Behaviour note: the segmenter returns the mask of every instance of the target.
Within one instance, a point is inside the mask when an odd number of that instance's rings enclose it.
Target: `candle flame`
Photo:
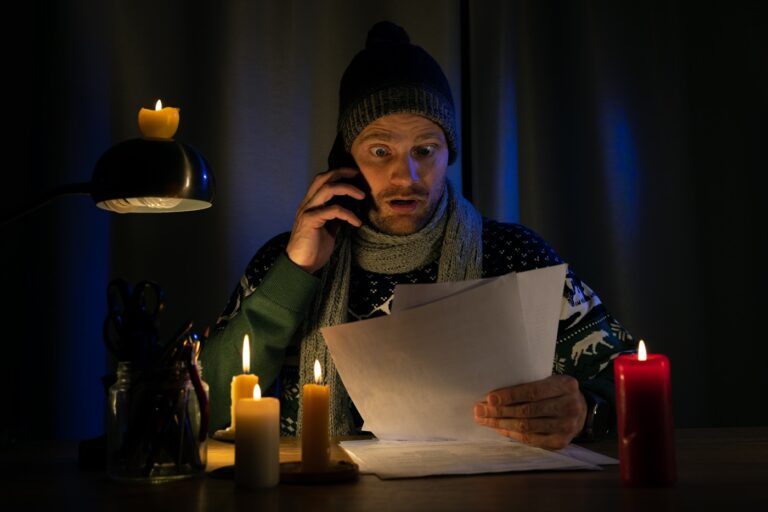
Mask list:
[[[645,344],[643,340],[639,340],[638,351],[638,360],[641,361],[646,361],[647,359],[647,355],[646,348]]]
[[[246,333],[243,340],[242,359],[243,373],[250,373],[250,344],[249,337]]]
[[[261,398],[261,393],[259,384],[257,384],[254,386],[253,393],[253,398],[257,400],[260,400]]]
[[[158,99],[155,106],[155,110],[157,111],[162,110],[162,103],[160,99]]]
[[[318,359],[317,361],[317,358],[314,364],[314,380],[317,385],[321,382],[321,367]]]

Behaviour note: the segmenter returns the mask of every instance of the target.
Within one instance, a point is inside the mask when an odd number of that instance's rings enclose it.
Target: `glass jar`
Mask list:
[[[205,425],[207,421],[201,408],[201,402],[207,403],[207,385],[200,379],[200,391],[206,395],[199,401],[186,363],[178,362],[168,367],[144,369],[138,369],[129,362],[121,362],[118,366],[116,383],[109,389],[107,419],[107,473],[113,479],[131,481],[160,482],[191,477],[204,473],[207,461],[207,450]]]

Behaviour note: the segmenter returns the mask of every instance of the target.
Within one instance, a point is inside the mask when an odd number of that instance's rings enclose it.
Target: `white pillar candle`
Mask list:
[[[238,400],[236,410],[237,420],[237,428],[235,432],[235,478],[237,485],[250,489],[270,487],[277,485],[280,477],[279,462],[279,423],[280,413],[279,400],[272,398],[261,398],[260,385],[255,385],[253,393],[254,398],[246,398]]]

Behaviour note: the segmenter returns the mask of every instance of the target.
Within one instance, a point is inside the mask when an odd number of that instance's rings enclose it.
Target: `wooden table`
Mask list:
[[[236,488],[232,481],[206,477],[155,485],[126,484],[111,481],[101,472],[79,471],[76,443],[37,443],[3,449],[0,453],[0,510],[119,510],[143,511],[160,510],[193,512],[208,510],[246,510],[254,512],[277,510],[431,511],[476,510],[614,511],[721,510],[732,512],[744,510],[768,510],[768,427],[749,428],[677,430],[678,484],[669,488],[624,488],[619,480],[618,466],[609,466],[604,471],[536,472],[393,480],[384,481],[372,475],[361,475],[357,481],[331,485],[282,485],[266,491],[253,492]],[[209,470],[233,463],[233,445],[211,441],[209,447]],[[298,460],[297,444],[286,439],[281,448],[281,461]],[[616,456],[616,441],[604,441],[587,447],[610,456]]]

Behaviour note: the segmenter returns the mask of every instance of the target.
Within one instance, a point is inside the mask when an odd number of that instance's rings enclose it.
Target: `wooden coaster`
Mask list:
[[[359,474],[358,468],[357,464],[343,460],[337,460],[330,463],[326,471],[316,472],[306,472],[302,471],[301,462],[285,462],[280,464],[280,483],[291,484],[324,484],[344,482],[356,480]]]
[[[212,434],[212,438],[220,441],[234,443],[235,441],[235,432],[229,428],[224,429],[215,431],[213,435]]]

